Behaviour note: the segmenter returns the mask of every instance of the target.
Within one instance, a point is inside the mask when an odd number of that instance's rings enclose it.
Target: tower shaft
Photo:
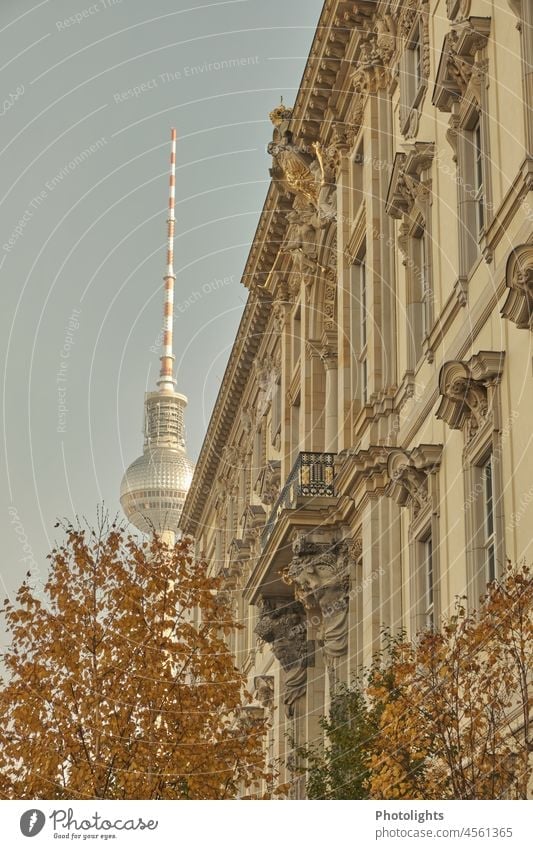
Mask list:
[[[167,265],[164,280],[165,293],[164,300],[163,325],[163,343],[161,360],[160,375],[158,385],[162,390],[173,391],[175,384],[173,372],[174,365],[173,344],[173,320],[174,298],[174,285],[175,279],[173,251],[175,226],[175,173],[176,151],[176,129],[171,129],[170,174],[167,231]]]

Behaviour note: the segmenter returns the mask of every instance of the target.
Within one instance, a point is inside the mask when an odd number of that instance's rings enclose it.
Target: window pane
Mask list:
[[[433,605],[434,584],[433,567],[433,558],[432,537],[430,536],[426,543],[426,565],[427,587],[428,607]]]
[[[495,556],[494,545],[490,544],[488,548],[487,555],[487,580],[489,583],[495,580],[496,575],[495,564]]]
[[[485,508],[486,530],[486,539],[492,537],[494,531],[493,510],[493,498],[492,475],[492,457],[486,464],[484,469],[485,489]]]
[[[414,89],[413,96],[416,96],[421,80],[422,75],[421,72],[421,48],[419,35],[417,35],[416,41],[413,46],[412,51],[413,49],[414,81]]]
[[[367,344],[367,304],[366,281],[366,266],[365,259],[363,259],[360,265],[360,294],[361,316],[361,350]]]

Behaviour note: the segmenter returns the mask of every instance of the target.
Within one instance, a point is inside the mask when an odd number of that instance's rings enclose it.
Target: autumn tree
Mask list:
[[[533,642],[533,580],[526,566],[508,569],[502,579],[490,584],[478,610],[468,612],[460,599],[454,614],[443,622],[440,630],[425,630],[409,641],[404,633],[391,634],[386,628],[382,635],[383,647],[355,685],[342,687],[333,697],[329,715],[321,719],[324,740],[298,751],[304,767],[308,797],[319,799],[472,799],[527,798],[531,790],[533,741],[531,733]]]
[[[219,580],[208,575],[206,564],[194,562],[188,543],[180,542],[170,549],[157,536],[141,544],[119,527],[103,520],[96,531],[67,523],[65,540],[50,553],[50,574],[40,600],[27,577],[13,602],[5,601],[3,610],[11,643],[4,655],[5,679],[0,686],[0,709],[3,720],[0,732],[0,792],[5,798],[184,799],[227,799],[246,791],[256,793],[265,775],[263,746],[264,722],[247,723],[245,683],[228,649],[227,638],[237,626],[218,592]]]
[[[533,583],[529,568],[509,568],[503,578],[490,584],[478,611],[468,612],[460,603],[454,616],[444,622],[441,631],[424,631],[413,643],[401,638],[394,640],[387,659],[379,659],[370,672],[366,693],[371,703],[380,704],[380,718],[370,760],[370,798],[391,799],[473,799],[526,798],[531,784],[531,757],[533,746],[531,734],[533,647]]]

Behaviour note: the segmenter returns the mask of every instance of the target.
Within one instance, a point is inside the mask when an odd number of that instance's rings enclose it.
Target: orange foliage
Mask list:
[[[401,639],[391,640],[388,662],[377,662],[370,673],[367,693],[379,720],[378,731],[372,747],[370,789],[371,799],[475,799],[526,798],[531,781],[531,731],[533,651],[533,580],[526,566],[516,569],[509,567],[503,579],[490,585],[479,611],[468,614],[460,606],[455,616],[445,622],[441,633],[426,631],[413,643]]]
[[[45,587],[46,602],[39,599],[25,580],[13,604],[6,600],[3,611],[12,642],[4,657],[7,677],[0,690],[0,707],[3,723],[0,733],[0,794],[5,798],[186,799],[222,799],[234,797],[244,790],[257,793],[263,779],[268,781],[263,750],[264,721],[246,724],[244,678],[236,669],[225,639],[237,626],[217,594],[219,580],[208,576],[206,563],[193,562],[188,544],[180,541],[171,550],[156,538],[141,544],[117,526],[103,523],[97,531],[66,525],[66,541],[52,551],[50,575]]]

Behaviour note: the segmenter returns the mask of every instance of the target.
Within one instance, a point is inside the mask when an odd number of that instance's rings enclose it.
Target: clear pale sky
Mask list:
[[[142,452],[143,393],[154,388],[159,364],[157,344],[161,324],[170,127],[177,126],[176,357],[179,390],[188,395],[187,426],[189,455],[197,458],[247,292],[239,281],[269,183],[267,147],[272,129],[267,115],[283,94],[286,104],[294,101],[323,0],[233,0],[210,3],[199,0],[95,0],[2,0],[0,7],[0,282],[0,341],[2,361],[2,560],[0,570],[3,593],[12,597],[29,567],[41,583],[46,573],[46,554],[54,543],[56,518],[84,515],[94,523],[97,505],[104,501],[112,514],[119,511],[119,485],[125,467]],[[246,60],[235,67],[224,67],[231,60]]]

